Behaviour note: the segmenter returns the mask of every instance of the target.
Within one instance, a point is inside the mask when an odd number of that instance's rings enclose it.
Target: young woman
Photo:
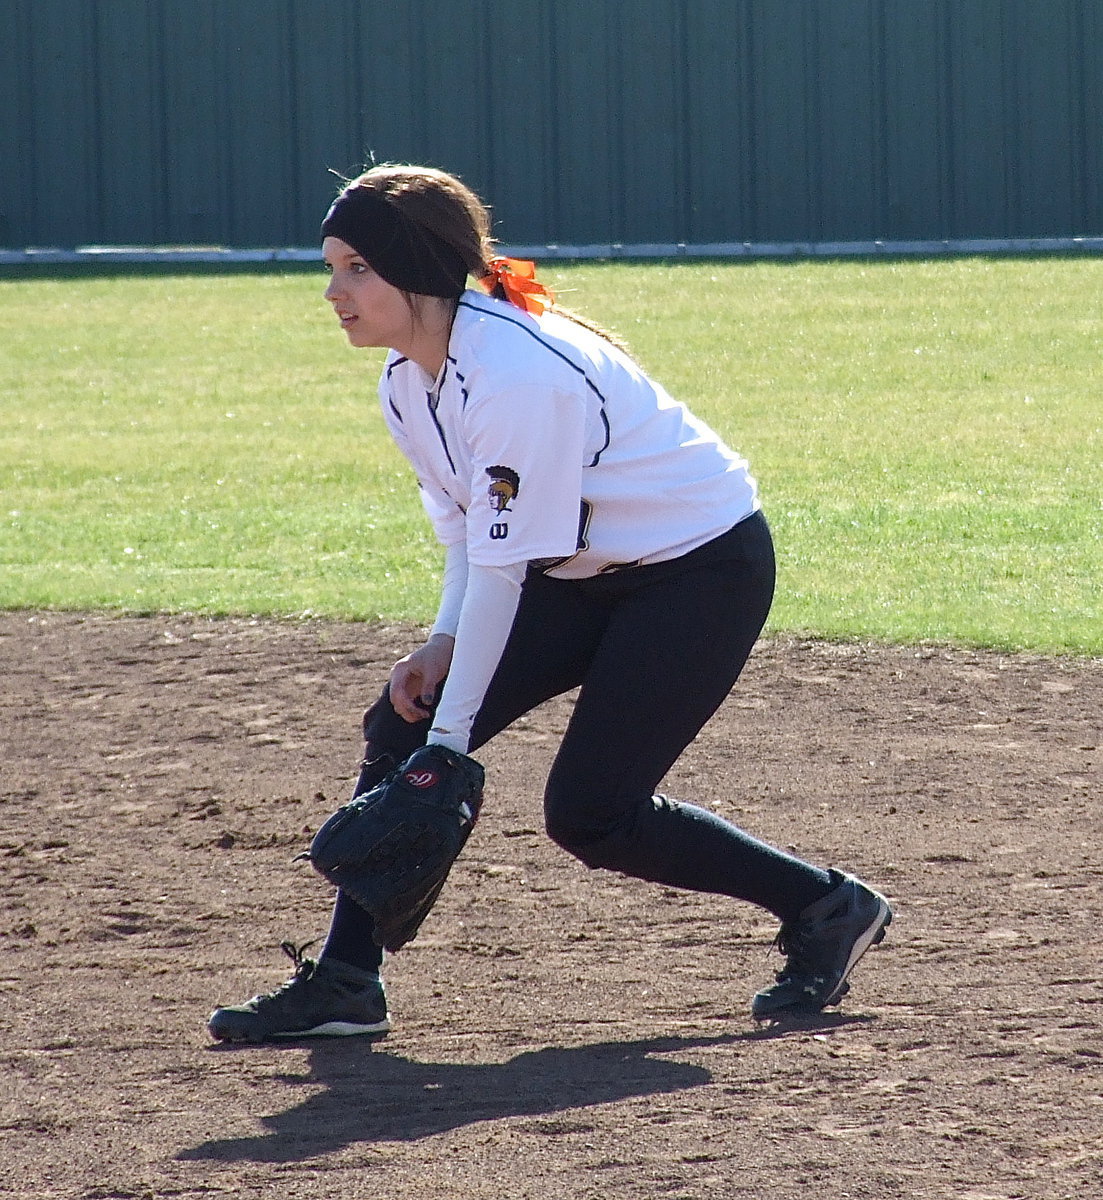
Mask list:
[[[740,898],[776,914],[785,968],[751,1002],[755,1019],[817,1011],[842,999],[851,969],[892,919],[886,899],[851,876],[820,868],[767,845],[702,808],[655,794],[658,784],[733,687],[766,620],[775,582],[771,539],[746,462],[649,377],[614,339],[557,305],[526,264],[495,257],[486,207],[461,180],[432,168],[380,165],[345,186],[322,222],[324,258],[331,277],[325,294],[352,346],[390,348],[380,383],[381,412],[417,478],[425,509],[446,552],[439,611],[427,641],[395,664],[384,693],[364,717],[366,751],[356,795],[376,784],[427,741],[467,756],[540,702],[578,687],[579,694],[544,790],[546,828],[553,841],[588,865],[663,884]],[[208,1030],[220,1041],[384,1032],[390,1027],[371,917],[339,891],[330,930],[317,961],[286,945],[297,969],[278,990],[213,1013]]]

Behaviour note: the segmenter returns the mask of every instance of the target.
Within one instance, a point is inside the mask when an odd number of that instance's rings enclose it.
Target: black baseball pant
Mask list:
[[[670,562],[625,568],[584,580],[560,580],[530,569],[503,655],[472,728],[471,753],[540,703],[578,687],[578,697],[545,786],[545,827],[553,840],[588,865],[678,887],[728,895],[756,903],[788,921],[831,889],[828,873],[762,843],[707,810],[655,794],[661,780],[729,693],[764,625],[772,601],[775,575],[772,540],[764,517],[758,512],[706,545]],[[363,718],[367,750],[357,795],[424,743],[433,719],[409,724],[394,711],[386,691]],[[371,956],[370,917],[340,895],[324,953],[365,966]]]

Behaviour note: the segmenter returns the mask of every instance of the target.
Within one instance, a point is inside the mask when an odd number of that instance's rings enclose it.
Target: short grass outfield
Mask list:
[[[1103,653],[1103,411],[1098,384],[1103,260],[1088,256],[1049,257],[545,264],[541,272],[564,302],[622,334],[645,367],[750,460],[779,549],[779,588],[770,629],[827,638],[967,645],[1096,656]],[[322,297],[322,272],[292,270],[6,271],[0,286],[0,608],[189,612],[424,622],[434,613],[440,555],[420,510],[412,476],[384,431],[374,392],[382,353],[350,350]]]

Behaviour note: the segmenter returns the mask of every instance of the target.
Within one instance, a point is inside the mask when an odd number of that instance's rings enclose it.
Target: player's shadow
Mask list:
[[[476,1122],[511,1117],[537,1117],[633,1097],[667,1093],[709,1084],[712,1075],[702,1067],[655,1056],[698,1047],[738,1042],[741,1036],[668,1038],[594,1044],[571,1048],[548,1048],[521,1053],[501,1064],[456,1064],[413,1061],[361,1042],[321,1043],[311,1048],[308,1073],[283,1077],[288,1085],[311,1089],[303,1103],[261,1120],[267,1132],[255,1136],[211,1140],[177,1154],[183,1160],[279,1162],[299,1161],[323,1155],[355,1143],[416,1140]]]

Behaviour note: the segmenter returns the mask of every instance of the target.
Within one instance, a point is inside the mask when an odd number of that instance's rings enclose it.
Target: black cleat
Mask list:
[[[839,1002],[849,989],[847,977],[869,947],[882,941],[893,913],[886,899],[851,876],[832,870],[830,874],[837,885],[825,897],[809,906],[794,920],[783,924],[775,942],[788,961],[773,985],[757,993],[752,1000],[752,1016],[759,1020],[791,1014],[811,1014]]]
[[[269,1040],[369,1034],[381,1036],[391,1028],[382,981],[378,974],[328,959],[316,960],[303,957],[302,949],[284,942],[281,947],[296,965],[293,977],[271,993],[256,996],[240,1005],[217,1008],[208,1021],[208,1031],[218,1041],[259,1043]]]

